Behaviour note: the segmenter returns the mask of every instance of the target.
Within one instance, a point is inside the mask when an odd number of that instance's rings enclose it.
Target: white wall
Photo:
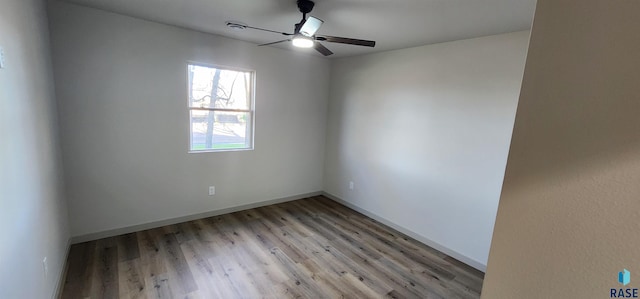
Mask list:
[[[65,3],[55,3],[51,10],[53,52],[62,137],[72,235],[77,236],[269,200],[321,191],[324,156],[325,127],[328,92],[329,62],[325,59],[201,33]],[[186,66],[188,60],[256,70],[257,74],[255,130],[255,151],[188,154],[188,130]],[[207,195],[208,185],[216,185],[216,194],[213,198]]]
[[[502,194],[500,201],[482,298],[610,298],[610,288],[640,288],[640,155],[640,29],[640,1],[571,0],[538,0],[536,13]],[[617,273],[625,268],[631,272],[631,283],[625,287],[617,283]]]
[[[6,54],[6,67],[0,70],[0,225],[2,232],[0,243],[0,298],[49,298],[53,296],[60,280],[66,255],[69,237],[66,206],[63,193],[62,169],[59,150],[54,89],[50,58],[49,37],[44,1],[36,0],[3,0],[0,12],[0,45]],[[48,274],[45,278],[42,260],[46,256],[48,261]]]
[[[485,268],[524,66],[529,32],[513,33],[393,51],[364,56],[340,59],[332,62],[326,157],[325,191],[413,233],[420,239],[480,269]],[[352,180],[356,188],[351,192],[347,184]]]

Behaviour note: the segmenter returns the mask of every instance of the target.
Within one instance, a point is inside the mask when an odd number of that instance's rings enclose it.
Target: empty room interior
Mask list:
[[[634,275],[640,271],[640,71],[640,1],[496,0],[462,1],[208,0],[174,1],[137,0],[0,0],[0,226],[0,298],[632,298],[640,286]]]

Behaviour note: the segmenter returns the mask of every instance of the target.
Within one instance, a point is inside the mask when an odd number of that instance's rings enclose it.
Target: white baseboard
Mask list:
[[[458,260],[470,266],[483,272],[486,272],[486,265],[446,247],[436,242],[414,232],[404,227],[398,225],[376,214],[357,206],[338,197],[323,191],[320,191],[264,201],[196,214],[163,220],[137,225],[72,237],[69,245],[67,249],[68,254],[70,244],[75,244],[139,231],[189,221],[236,212],[249,209],[281,203],[315,196],[322,195],[378,221],[421,242]],[[60,279],[58,292],[62,290],[60,285],[63,284],[64,272]]]
[[[68,259],[70,251],[71,245],[71,239],[70,237],[67,241],[65,254],[64,259],[64,260],[61,271],[57,279],[56,287],[52,295],[52,299],[61,298],[62,293],[68,268]]]
[[[406,228],[398,225],[376,214],[364,209],[326,192],[322,192],[322,195],[363,214],[398,231],[407,235],[414,239],[418,240],[420,242],[452,257],[474,268],[483,272],[486,272],[486,265],[439,244]]]
[[[143,224],[126,227],[110,230],[71,237],[71,243],[73,244],[85,242],[134,232],[175,224],[200,219],[226,214],[259,207],[291,201],[315,196],[322,195],[324,192],[319,191],[309,193],[264,201],[228,208],[216,210],[190,215],[174,218],[151,222]]]

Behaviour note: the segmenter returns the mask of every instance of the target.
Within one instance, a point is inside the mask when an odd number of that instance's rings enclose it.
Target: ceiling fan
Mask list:
[[[371,47],[375,47],[376,42],[374,41],[349,38],[320,35],[315,35],[324,21],[312,16],[307,17],[307,14],[311,12],[315,4],[312,0],[297,0],[297,5],[300,11],[303,15],[302,19],[299,23],[295,24],[293,33],[288,33],[255,27],[235,22],[227,22],[226,26],[237,29],[244,29],[248,28],[275,33],[291,37],[287,39],[259,45],[260,46],[266,46],[291,41],[294,46],[304,48],[313,48],[323,55],[328,56],[334,53],[320,43],[321,41]]]

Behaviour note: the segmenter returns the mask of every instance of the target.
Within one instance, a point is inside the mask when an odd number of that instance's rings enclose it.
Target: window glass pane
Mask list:
[[[237,71],[194,65],[189,65],[188,69],[189,75],[189,107],[250,110],[252,82],[251,81],[251,72]]]
[[[251,147],[251,138],[250,131],[252,127],[251,120],[251,112],[234,112],[220,111],[198,110],[191,110],[191,116],[190,123],[192,132],[191,145],[191,150],[213,150],[236,149],[245,149]]]

